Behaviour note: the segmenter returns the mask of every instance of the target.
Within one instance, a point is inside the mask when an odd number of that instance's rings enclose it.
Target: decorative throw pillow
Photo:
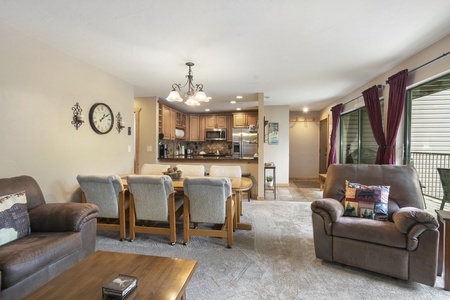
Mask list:
[[[348,216],[365,218],[379,220],[387,220],[388,214],[388,199],[390,188],[390,186],[368,186],[357,183],[352,183],[346,180],[346,194],[344,215]]]
[[[30,234],[30,224],[29,217],[27,209],[27,202],[26,195],[25,191],[21,191],[10,195],[0,196],[0,245],[2,245]]]

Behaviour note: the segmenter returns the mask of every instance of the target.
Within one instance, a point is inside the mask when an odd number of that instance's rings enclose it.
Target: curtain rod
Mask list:
[[[450,54],[450,50],[449,52],[444,53],[438,57],[435,58],[417,67],[413,69],[408,71],[408,74],[412,74],[411,73],[416,71],[436,61],[444,57],[449,54]],[[388,80],[386,80],[386,84],[388,84]]]
[[[444,53],[440,56],[433,59],[415,68],[409,71],[408,70],[408,75],[409,74],[418,70],[440,59],[450,54],[450,51],[449,51],[445,53]],[[359,96],[354,98],[342,104],[345,105],[358,99],[364,96],[362,95]],[[388,83],[387,79],[386,81],[386,85]],[[379,88],[382,85],[378,85]]]

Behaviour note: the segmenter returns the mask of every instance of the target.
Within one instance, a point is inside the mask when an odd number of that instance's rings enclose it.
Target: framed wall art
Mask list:
[[[279,142],[279,123],[268,123],[269,127],[268,134],[269,132],[268,143],[271,145],[277,145]]]

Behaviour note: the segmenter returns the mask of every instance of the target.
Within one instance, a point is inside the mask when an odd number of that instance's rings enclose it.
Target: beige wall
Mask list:
[[[404,69],[412,70],[436,58],[449,51],[450,39],[450,35],[443,39],[404,61],[404,62],[389,70],[350,93],[345,96],[340,100],[321,111],[321,119],[326,118],[329,114],[331,120],[331,115],[330,108],[339,103],[345,103],[360,96],[364,90],[374,85],[385,85],[386,80],[391,76]],[[414,72],[410,73],[408,80],[408,88],[412,87],[442,75],[450,71],[450,55],[447,56],[420,69]],[[404,124],[403,121],[400,125],[396,143],[396,161],[398,165],[402,163],[401,151],[404,141],[404,136],[403,132]],[[351,102],[344,106],[344,112],[353,110],[360,107],[364,106],[364,99],[361,97],[356,100]],[[386,85],[384,91],[385,99],[388,99],[389,85]],[[337,158],[339,158],[339,134],[337,140]],[[388,103],[386,100],[385,105],[385,116],[388,108]]]
[[[127,135],[127,128],[119,134],[115,128],[109,134],[99,135],[92,130],[88,122],[89,109],[94,103],[103,102],[111,107],[114,114],[121,113],[126,127],[133,127],[133,87],[125,82],[45,45],[5,26],[0,24],[0,119],[3,123],[0,127],[0,177],[10,177],[24,174],[33,176],[40,184],[47,202],[66,202],[79,198],[79,193],[73,194],[78,188],[76,177],[79,173],[104,174],[125,174],[132,171],[134,154],[133,143],[133,135]],[[73,114],[72,109],[76,102],[80,102],[86,122],[77,131],[71,123]]]
[[[134,99],[134,107],[135,111],[139,111],[139,133],[139,171],[144,163],[158,163],[158,126],[159,122],[158,103],[156,97],[144,97]]]
[[[318,121],[303,121],[305,118],[305,114],[301,112],[291,112],[290,117],[301,121],[291,122],[290,121],[289,132],[290,147],[289,156],[289,177],[293,179],[317,179],[319,172],[319,152],[320,130],[320,123],[317,116],[315,116],[313,112],[308,113],[307,119],[311,120],[314,115]]]
[[[290,143],[289,138],[289,106],[265,106],[265,116],[269,123],[279,123],[279,145],[270,145],[266,142],[264,145],[264,162],[274,162],[276,167],[276,175],[277,185],[283,185],[285,186],[289,184],[289,148]],[[266,126],[266,134],[267,136],[268,126]]]

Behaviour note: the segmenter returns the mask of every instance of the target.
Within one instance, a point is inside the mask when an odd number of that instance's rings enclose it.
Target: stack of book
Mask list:
[[[127,295],[137,287],[137,278],[129,275],[120,274],[112,280],[102,288],[103,293],[103,297],[107,297],[121,299],[125,298]]]

